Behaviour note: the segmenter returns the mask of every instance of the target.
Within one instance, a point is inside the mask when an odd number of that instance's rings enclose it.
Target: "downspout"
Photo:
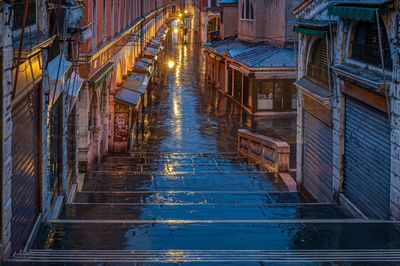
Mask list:
[[[28,14],[28,1],[25,1],[24,12],[24,13],[22,21],[22,28],[21,32],[19,45],[17,62],[16,69],[15,77],[14,86],[12,93],[12,99],[16,98],[15,97],[16,92],[17,88],[18,78],[19,70],[19,66],[21,62],[21,58],[22,54],[23,43],[25,32],[26,22]],[[11,12],[14,12],[13,7]]]
[[[389,96],[387,90],[386,86],[387,84],[385,67],[384,62],[383,46],[382,41],[381,31],[379,17],[378,9],[376,9],[376,16],[378,32],[378,36],[380,52],[381,61],[383,74],[384,86],[384,90],[386,102],[386,106],[388,115],[389,123],[391,123],[391,112]]]
[[[146,17],[144,15],[144,10],[143,3],[144,5],[144,0],[141,0],[141,5],[140,9],[142,21],[141,22],[140,29],[141,33],[140,35],[141,45],[140,43],[141,47],[141,54],[143,53],[144,47],[143,42],[144,38],[143,33],[144,35],[143,30],[143,24],[145,21]]]

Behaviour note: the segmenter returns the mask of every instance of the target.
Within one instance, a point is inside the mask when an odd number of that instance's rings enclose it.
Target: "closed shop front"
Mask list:
[[[349,96],[346,97],[345,122],[345,144],[344,167],[344,195],[366,215],[371,218],[381,219],[385,219],[389,218],[390,206],[390,156],[391,152],[390,141],[390,128],[387,114],[381,110],[376,109]]]
[[[49,113],[50,118],[49,125],[49,146],[48,150],[49,158],[49,162],[48,166],[49,168],[50,186],[53,202],[54,205],[54,201],[59,194],[62,190],[62,146],[63,140],[62,136],[63,124],[62,119],[63,115],[62,108],[62,95],[55,101]]]
[[[68,117],[67,126],[68,126],[67,149],[67,177],[68,187],[71,188],[72,184],[75,183],[74,176],[75,178],[75,169],[77,169],[77,107],[78,106],[74,105]]]
[[[331,118],[331,111],[319,103],[313,100],[309,97],[305,96],[304,103],[305,109],[303,113],[304,124],[303,141],[304,141],[303,148],[303,187],[319,202],[331,202],[333,199],[333,187],[332,183],[333,173],[333,136]]]
[[[11,234],[12,252],[17,252],[24,248],[38,216],[39,212],[39,139],[40,125],[39,127],[40,103],[39,99],[40,91],[40,85],[30,91],[27,95],[13,104],[12,111],[13,128],[12,145],[13,162],[12,167],[13,174],[12,179],[12,221]]]

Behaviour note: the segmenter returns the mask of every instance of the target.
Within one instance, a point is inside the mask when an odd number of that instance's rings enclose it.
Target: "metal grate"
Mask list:
[[[382,67],[380,53],[379,41],[378,36],[378,28],[375,23],[367,22],[360,22],[356,30],[353,43],[351,52],[352,52],[351,58],[372,65]],[[386,31],[384,27],[384,24],[381,20],[381,27],[380,31],[382,38],[385,69],[392,70],[392,62],[391,55],[388,38]]]

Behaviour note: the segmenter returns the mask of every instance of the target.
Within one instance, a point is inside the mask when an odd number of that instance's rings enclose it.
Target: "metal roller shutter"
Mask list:
[[[38,216],[39,210],[38,176],[39,172],[38,168],[39,148],[39,99],[39,89],[37,87],[19,103],[13,105],[13,126],[12,145],[13,163],[12,167],[13,171],[12,182],[12,230],[11,235],[12,251],[19,251],[24,248]]]
[[[331,202],[333,197],[332,178],[333,174],[333,170],[332,166],[333,162],[333,156],[332,152],[333,142],[332,128],[331,128],[315,117],[307,112],[304,112],[304,137],[303,160],[303,184],[305,189],[319,202]]]
[[[382,219],[388,219],[390,211],[390,156],[391,152],[390,143],[390,128],[388,118],[386,114],[375,109],[349,97],[346,98],[345,145],[345,154],[344,159],[345,165],[344,192],[345,196],[359,208],[363,213],[371,218]]]

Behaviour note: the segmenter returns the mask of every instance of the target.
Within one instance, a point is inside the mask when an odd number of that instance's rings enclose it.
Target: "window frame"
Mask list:
[[[244,21],[254,21],[254,6],[251,0],[243,0],[241,7],[241,14],[240,19]]]
[[[353,44],[359,25],[363,21],[355,20],[351,24],[349,29],[345,52],[345,63],[348,63],[352,65],[364,68],[367,66],[369,70],[376,72],[383,73],[383,67],[379,65],[375,65],[357,58],[353,58],[352,54],[353,52]],[[380,16],[380,26],[385,30],[381,34],[382,39],[387,38],[388,43],[388,47],[391,55],[392,51],[392,47],[390,45],[389,34],[386,26]],[[393,70],[393,59],[390,55],[390,59],[392,63],[390,68],[385,66],[384,71],[390,74]],[[379,62],[381,60],[379,54]],[[377,23],[376,22],[371,23]]]

